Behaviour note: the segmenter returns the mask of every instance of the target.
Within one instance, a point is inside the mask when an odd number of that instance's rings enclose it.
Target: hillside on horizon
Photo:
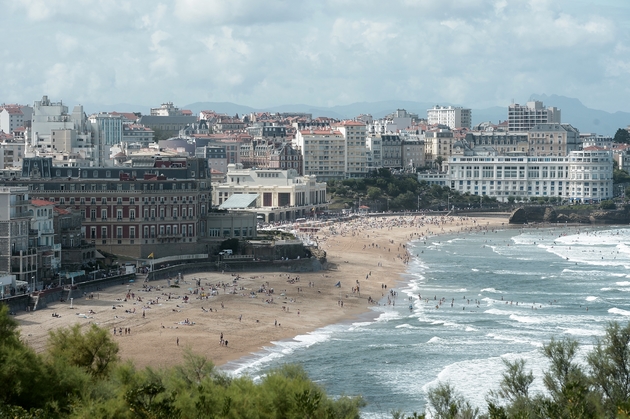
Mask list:
[[[272,113],[291,112],[311,113],[313,117],[324,116],[339,119],[349,119],[354,118],[361,114],[370,114],[375,118],[380,118],[398,109],[404,109],[409,112],[416,113],[421,117],[426,117],[426,110],[437,104],[445,106],[463,106],[446,102],[428,102],[395,100],[372,102],[357,102],[345,105],[338,105],[327,107],[317,106],[306,104],[289,104],[259,108],[228,102],[195,102],[179,107],[183,109],[188,109],[197,114],[203,110],[210,110],[231,115],[240,115],[256,112],[268,112]],[[595,133],[601,135],[613,136],[618,128],[624,128],[630,125],[630,112],[623,112],[619,111],[614,113],[586,107],[579,99],[558,95],[532,94],[528,100],[541,100],[545,106],[554,106],[560,109],[562,122],[570,124],[583,133]],[[472,108],[472,121],[473,125],[488,121],[498,123],[507,119],[507,103],[505,107],[497,106],[485,108]],[[148,115],[150,107],[142,105],[124,104],[109,105],[105,106],[87,102],[84,107],[88,113],[101,111],[140,112]]]

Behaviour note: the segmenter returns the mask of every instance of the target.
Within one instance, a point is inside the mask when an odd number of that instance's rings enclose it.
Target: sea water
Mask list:
[[[630,322],[630,228],[558,227],[554,228],[513,229],[438,237],[410,243],[408,249],[413,256],[401,281],[393,290],[398,294],[390,297],[392,304],[379,294],[380,305],[372,308],[372,317],[359,322],[329,326],[292,340],[279,342],[254,356],[226,366],[235,373],[259,377],[267,370],[285,363],[301,363],[312,379],[324,387],[329,395],[362,395],[368,404],[362,411],[363,418],[389,418],[394,408],[408,413],[425,411],[427,391],[440,382],[449,382],[473,404],[485,410],[487,393],[498,387],[504,368],[502,359],[525,359],[536,378],[533,385],[533,391],[544,391],[541,377],[547,366],[540,348],[552,338],[571,338],[581,343],[581,359],[603,333],[609,321]],[[368,280],[378,282],[379,278],[374,275]]]

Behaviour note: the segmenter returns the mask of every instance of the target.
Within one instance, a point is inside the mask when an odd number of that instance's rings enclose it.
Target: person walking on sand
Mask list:
[[[178,338],[177,336],[176,341],[177,346],[179,346],[179,336]]]

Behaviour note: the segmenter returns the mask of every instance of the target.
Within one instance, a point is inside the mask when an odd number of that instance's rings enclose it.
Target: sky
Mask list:
[[[4,40],[0,53],[0,103],[31,104],[45,95],[71,105],[79,103],[157,105],[170,100],[180,106],[196,102],[232,102],[257,108],[299,103],[317,106],[329,106],[386,100],[402,100],[457,104],[477,109],[526,102],[531,94],[557,94],[580,99],[588,107],[610,111],[630,111],[630,1],[624,0],[323,0],[309,1],[293,0],[0,0],[0,24]]]

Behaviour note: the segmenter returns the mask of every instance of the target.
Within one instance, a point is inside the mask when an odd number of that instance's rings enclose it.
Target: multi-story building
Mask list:
[[[529,155],[534,156],[566,156],[569,152],[579,150],[583,144],[578,130],[573,127],[569,124],[549,123],[542,123],[536,125],[530,129],[528,134],[529,150]]]
[[[255,140],[273,141],[275,142],[282,141],[282,142],[286,140],[286,128],[285,126],[267,122],[260,122],[252,124],[254,125],[245,129],[253,138]]]
[[[151,108],[150,113],[151,116],[183,116],[184,112],[177,107],[174,106],[173,102],[167,102],[162,104],[157,108]]]
[[[296,170],[299,176],[303,176],[303,161],[301,153],[297,150],[289,143],[282,143],[273,149],[269,157],[269,163],[268,167],[271,169],[277,169],[286,170],[291,169]]]
[[[28,246],[37,248],[37,276],[38,280],[51,279],[59,270],[61,266],[61,244],[55,243],[54,236],[54,203],[47,200],[36,199],[32,199],[30,203],[30,208],[32,213],[31,224],[31,232],[29,240],[33,243]]]
[[[21,167],[23,158],[26,151],[26,143],[22,140],[11,139],[0,142],[0,170],[15,167]]]
[[[61,208],[55,205],[54,210],[54,228],[55,236],[54,240],[55,244],[61,246],[61,269],[68,271],[75,271],[83,269],[90,262],[95,263],[96,249],[95,244],[86,242],[82,223],[84,219],[78,211],[72,211],[68,208]]]
[[[142,125],[136,124],[124,124],[122,128],[122,141],[129,144],[134,143],[138,143],[142,147],[147,147],[149,144],[154,142],[154,131],[148,127]]]
[[[344,121],[333,126],[344,136],[346,142],[345,149],[345,178],[360,178],[365,177],[368,171],[367,165],[366,132],[366,124],[356,121]]]
[[[401,145],[401,156],[403,165],[402,167],[406,169],[414,170],[425,166],[425,149],[424,140],[408,138],[404,138]]]
[[[195,150],[195,157],[206,159],[211,170],[215,170],[221,173],[226,173],[228,163],[226,150],[225,146],[221,144],[222,145],[209,145],[201,147],[197,147]]]
[[[229,165],[225,183],[213,183],[213,202],[217,203],[221,209],[237,209],[241,211],[248,211],[263,217],[263,221],[268,222],[291,220],[311,215],[317,211],[327,209],[326,192],[326,183],[317,182],[315,176],[300,176],[295,169],[282,170],[276,169],[243,169],[241,164]],[[250,197],[249,202],[243,201],[243,197]],[[236,200],[245,204],[231,204]]]
[[[438,129],[425,132],[425,159],[426,163],[433,164],[439,160],[446,161],[452,154],[454,141],[453,132],[447,129]]]
[[[611,151],[593,150],[595,151],[573,151],[563,157],[540,157],[522,156],[518,157],[496,156],[454,156],[449,158],[446,179],[451,188],[462,193],[493,196],[503,201],[512,196],[522,200],[541,197],[555,197],[562,200],[585,202],[596,202],[611,198],[614,194],[612,179],[613,165]],[[424,181],[427,174],[419,174],[418,179]]]
[[[529,149],[528,134],[524,132],[487,131],[474,131],[466,133],[465,140],[471,148],[478,147],[492,147],[499,155],[527,154]]]
[[[511,104],[508,108],[508,131],[526,132],[538,124],[545,124],[550,123],[557,124],[561,124],[561,110],[555,107],[545,107],[541,101],[530,101],[525,104],[527,105]]]
[[[123,116],[106,113],[99,113],[97,114],[91,115],[89,119],[95,129],[96,133],[99,137],[99,143],[106,145],[116,145],[121,143],[123,139]]]
[[[33,108],[27,106],[15,105],[0,105],[0,132],[13,133],[16,129],[30,124],[33,112]]]
[[[374,170],[383,167],[382,152],[382,139],[380,134],[376,135],[372,133],[366,137],[367,158],[368,170]]]
[[[17,280],[33,284],[37,271],[37,247],[29,242],[29,238],[31,218],[31,211],[29,211],[29,191],[27,187],[0,187],[0,273],[5,273],[15,275]]]
[[[433,125],[438,124],[447,126],[451,129],[460,128],[466,128],[471,129],[472,119],[472,113],[471,109],[461,107],[443,106],[436,105],[432,108],[427,110],[427,121],[429,125]]]
[[[327,129],[304,129],[297,130],[295,139],[293,141],[294,146],[301,152],[304,166],[303,175],[316,175],[318,180],[325,181],[332,179],[341,179],[345,178],[346,159],[346,141],[343,135],[339,130]]]
[[[382,167],[395,169],[403,167],[402,154],[402,138],[397,134],[376,134],[376,138],[381,138],[382,160]]]
[[[61,208],[79,212],[82,216],[86,241],[95,244],[97,248],[115,254],[122,254],[139,258],[154,253],[155,257],[162,255],[190,254],[208,252],[212,244],[206,242],[208,227],[207,216],[211,203],[209,169],[205,160],[192,158],[151,156],[132,160],[129,166],[114,168],[99,168],[53,167],[50,158],[26,158],[23,165],[22,178],[4,182],[9,185],[28,186],[31,196],[53,202]]]

